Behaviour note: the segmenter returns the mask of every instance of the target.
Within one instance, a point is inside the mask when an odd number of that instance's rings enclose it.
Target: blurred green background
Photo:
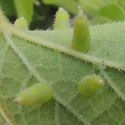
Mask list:
[[[84,11],[88,18],[91,25],[99,24],[110,23],[116,21],[124,21],[125,19],[125,0],[0,0],[0,5],[5,14],[9,19],[12,23],[18,18],[23,16],[28,22],[30,29],[46,29],[51,28],[54,22],[54,18],[57,10],[58,10],[58,7],[62,7],[66,9],[70,14],[71,15],[71,19],[72,21],[77,13],[77,9],[79,5]]]

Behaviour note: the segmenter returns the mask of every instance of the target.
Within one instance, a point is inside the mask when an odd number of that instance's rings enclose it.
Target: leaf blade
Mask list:
[[[2,75],[1,82],[2,86],[0,88],[4,87],[4,91],[11,90],[6,96],[2,92],[3,99],[0,95],[0,101],[4,106],[4,107],[10,115],[13,120],[20,124],[31,124],[32,120],[36,125],[39,121],[41,124],[43,119],[40,120],[39,114],[46,113],[45,117],[45,123],[52,124],[48,121],[50,120],[53,125],[54,121],[54,116],[50,114],[55,114],[54,113],[54,104],[50,103],[47,107],[47,112],[44,112],[43,106],[27,107],[16,104],[13,100],[16,94],[23,89],[27,87],[40,81],[41,78],[46,80],[53,86],[54,90],[54,98],[59,105],[61,104],[64,108],[64,110],[68,109],[69,117],[73,118],[72,115],[76,117],[76,121],[74,123],[80,125],[79,121],[86,124],[92,123],[94,125],[93,120],[99,117],[102,119],[103,115],[100,114],[105,114],[105,110],[109,110],[112,105],[114,105],[116,100],[118,96],[109,86],[110,84],[106,83],[105,87],[97,93],[89,100],[86,99],[78,94],[77,86],[77,82],[82,78],[87,75],[94,74],[98,68],[93,65],[92,62],[90,63],[72,56],[66,53],[61,53],[55,49],[44,46],[47,45],[38,44],[38,42],[46,41],[50,44],[57,39],[56,43],[57,42],[62,42],[61,40],[59,41],[60,36],[62,37],[70,31],[68,30],[57,36],[57,32],[54,32],[55,36],[49,32],[38,32],[38,35],[35,32],[31,33],[27,33],[21,34],[19,31],[11,29],[13,36],[6,34],[9,36],[4,35],[4,38],[1,38],[0,45],[4,41],[5,43],[9,43],[9,47],[7,52],[5,55],[5,61],[2,67]],[[111,25],[105,25],[97,29],[99,33],[104,27],[104,32],[106,27],[111,26],[113,31],[114,27]],[[64,44],[64,47],[68,45],[67,41],[71,39],[71,32],[70,33],[70,38],[65,37],[64,41],[67,44],[61,43],[57,44]],[[3,83],[8,84],[11,80],[11,86],[5,87],[3,86]],[[36,37],[39,35],[40,40],[33,38],[32,33]],[[36,118],[25,117],[29,114]],[[19,90],[15,90],[15,85],[18,85]],[[61,119],[63,124],[65,122],[66,118]],[[95,41],[95,36],[93,34],[92,41]],[[29,77],[29,73],[33,77],[31,80]],[[121,23],[119,28],[121,32],[122,23]],[[107,116],[106,119],[110,119],[110,116]],[[46,119],[47,116],[49,116],[49,120],[47,120]],[[106,34],[102,37],[107,38]],[[118,34],[115,38],[119,39]],[[119,100],[123,103],[124,103],[124,100]],[[52,109],[51,113],[48,110]],[[20,116],[22,119],[18,120]],[[107,39],[102,41],[106,42]],[[116,35],[114,32],[112,35]],[[13,90],[14,94],[11,94]],[[119,112],[122,109],[118,109]],[[120,122],[125,118],[122,118]],[[69,124],[73,124],[70,121]],[[13,80],[7,79],[12,78]],[[22,36],[26,34],[25,37]],[[47,38],[49,34],[49,39]],[[97,38],[101,36],[96,36]],[[30,63],[30,68],[28,67]],[[115,69],[119,72],[117,68]],[[14,109],[11,107],[14,106]],[[13,31],[17,31],[16,33]],[[46,38],[44,37],[46,34]],[[32,71],[31,69],[35,69]],[[39,77],[37,76],[39,73]],[[51,39],[54,41],[49,40]],[[106,96],[104,95],[109,94]],[[28,38],[31,37],[31,39]],[[120,55],[120,53],[117,54]],[[63,112],[58,112],[61,113]]]

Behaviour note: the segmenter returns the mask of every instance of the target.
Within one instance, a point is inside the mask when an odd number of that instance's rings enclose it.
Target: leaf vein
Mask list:
[[[102,65],[110,67],[117,69],[119,69],[125,71],[125,65],[117,63],[111,62],[113,61],[103,60],[101,59],[96,57],[92,57],[86,54],[81,52],[75,51],[74,50],[70,48],[66,48],[60,45],[54,44],[56,43],[51,43],[45,40],[42,40],[35,37],[35,38],[30,35],[26,33],[24,33],[16,29],[12,28],[11,29],[12,34],[14,34],[16,36],[20,37],[20,38],[31,42],[45,47],[50,48],[54,50],[62,53],[67,54],[71,56],[75,57],[87,62],[93,63],[93,64],[101,66]]]
[[[119,89],[119,88],[114,85],[112,80],[110,78],[105,71],[100,69],[100,70],[102,74],[108,82],[107,82],[113,89],[118,96],[121,97],[122,100],[125,101],[125,96]]]

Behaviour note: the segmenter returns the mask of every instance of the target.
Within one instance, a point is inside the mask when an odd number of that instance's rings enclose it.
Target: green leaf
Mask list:
[[[125,1],[120,2],[120,0],[94,0],[96,1],[90,0],[80,0],[80,4],[83,8],[85,12],[89,15],[94,17],[97,16],[102,16],[107,17],[107,18],[112,20],[113,21],[124,20],[125,18],[125,10],[123,6],[122,6],[124,2]]]
[[[121,6],[115,5],[108,5],[110,6],[106,6],[100,9],[100,15],[104,16],[110,19],[115,21],[116,20],[124,20],[124,15],[125,17],[124,13],[123,13],[121,8],[119,7]]]
[[[4,120],[2,115],[0,113],[0,125],[2,125]]]
[[[117,4],[118,3],[117,0],[94,0],[96,1],[90,0],[79,0],[80,4],[83,8],[85,12],[91,16],[95,16],[99,15],[99,10],[103,7],[107,6],[111,4]]]
[[[12,124],[23,125],[37,125],[41,124],[46,125],[110,125],[125,125],[125,120],[124,118],[125,114],[125,34],[125,22],[93,26],[90,27],[91,37],[91,47],[89,51],[85,53],[75,51],[71,49],[71,44],[73,32],[73,29],[59,30],[51,31],[24,31],[14,28],[3,19],[0,21],[3,25],[1,27],[0,32],[0,105],[1,103],[0,109],[4,116],[7,121]],[[53,88],[53,98],[54,99],[43,105],[36,105],[26,106],[16,103],[14,100],[18,93],[28,87],[34,84],[44,81],[45,79]],[[84,77],[92,74],[96,74],[101,75],[105,83],[104,87],[103,87],[89,99],[79,94],[78,89],[78,82]]]
[[[16,12],[14,6],[13,0],[0,0],[0,5],[5,14],[5,15],[10,16],[15,16],[16,14]]]
[[[32,22],[33,10],[33,0],[14,0],[14,2],[17,14],[18,18],[20,17],[24,17],[28,22],[30,25],[31,20]]]
[[[90,20],[90,24],[96,25],[99,24],[111,23],[112,21],[106,17],[100,16],[96,16],[98,17],[94,17],[94,18]]]
[[[44,0],[42,1],[46,4],[51,4],[64,7],[66,9],[70,11],[71,13],[76,14],[77,12],[77,8],[78,6],[82,7],[86,14],[92,17],[94,17],[93,21],[92,19],[92,25],[93,23],[96,24],[104,24],[106,21],[106,23],[112,21],[120,21],[125,19],[125,1],[123,0],[93,0],[95,1],[91,0],[77,0],[79,1],[75,0]]]
[[[75,14],[77,13],[77,9],[79,4],[78,3],[76,0],[42,0],[42,2],[44,2],[46,4],[51,4],[63,7],[69,11]],[[69,7],[69,5],[70,5],[70,6]]]
[[[119,4],[125,9],[125,0],[119,0]]]

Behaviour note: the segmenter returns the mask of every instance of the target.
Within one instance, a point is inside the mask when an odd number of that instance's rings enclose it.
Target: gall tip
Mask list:
[[[65,10],[61,7],[59,7],[59,11],[63,11]]]
[[[102,80],[100,80],[98,84],[103,85],[104,85],[104,81]]]
[[[21,19],[26,19],[23,17],[23,16],[19,18]]]
[[[22,97],[18,96],[20,97],[15,98],[14,101],[17,102],[22,102],[23,98],[22,100]]]
[[[19,17],[21,18],[16,19],[14,23],[14,26],[18,28],[26,30],[27,28],[28,30],[28,24],[27,20],[23,17]]]
[[[78,7],[78,16],[83,16],[84,14],[83,10],[79,5]]]

